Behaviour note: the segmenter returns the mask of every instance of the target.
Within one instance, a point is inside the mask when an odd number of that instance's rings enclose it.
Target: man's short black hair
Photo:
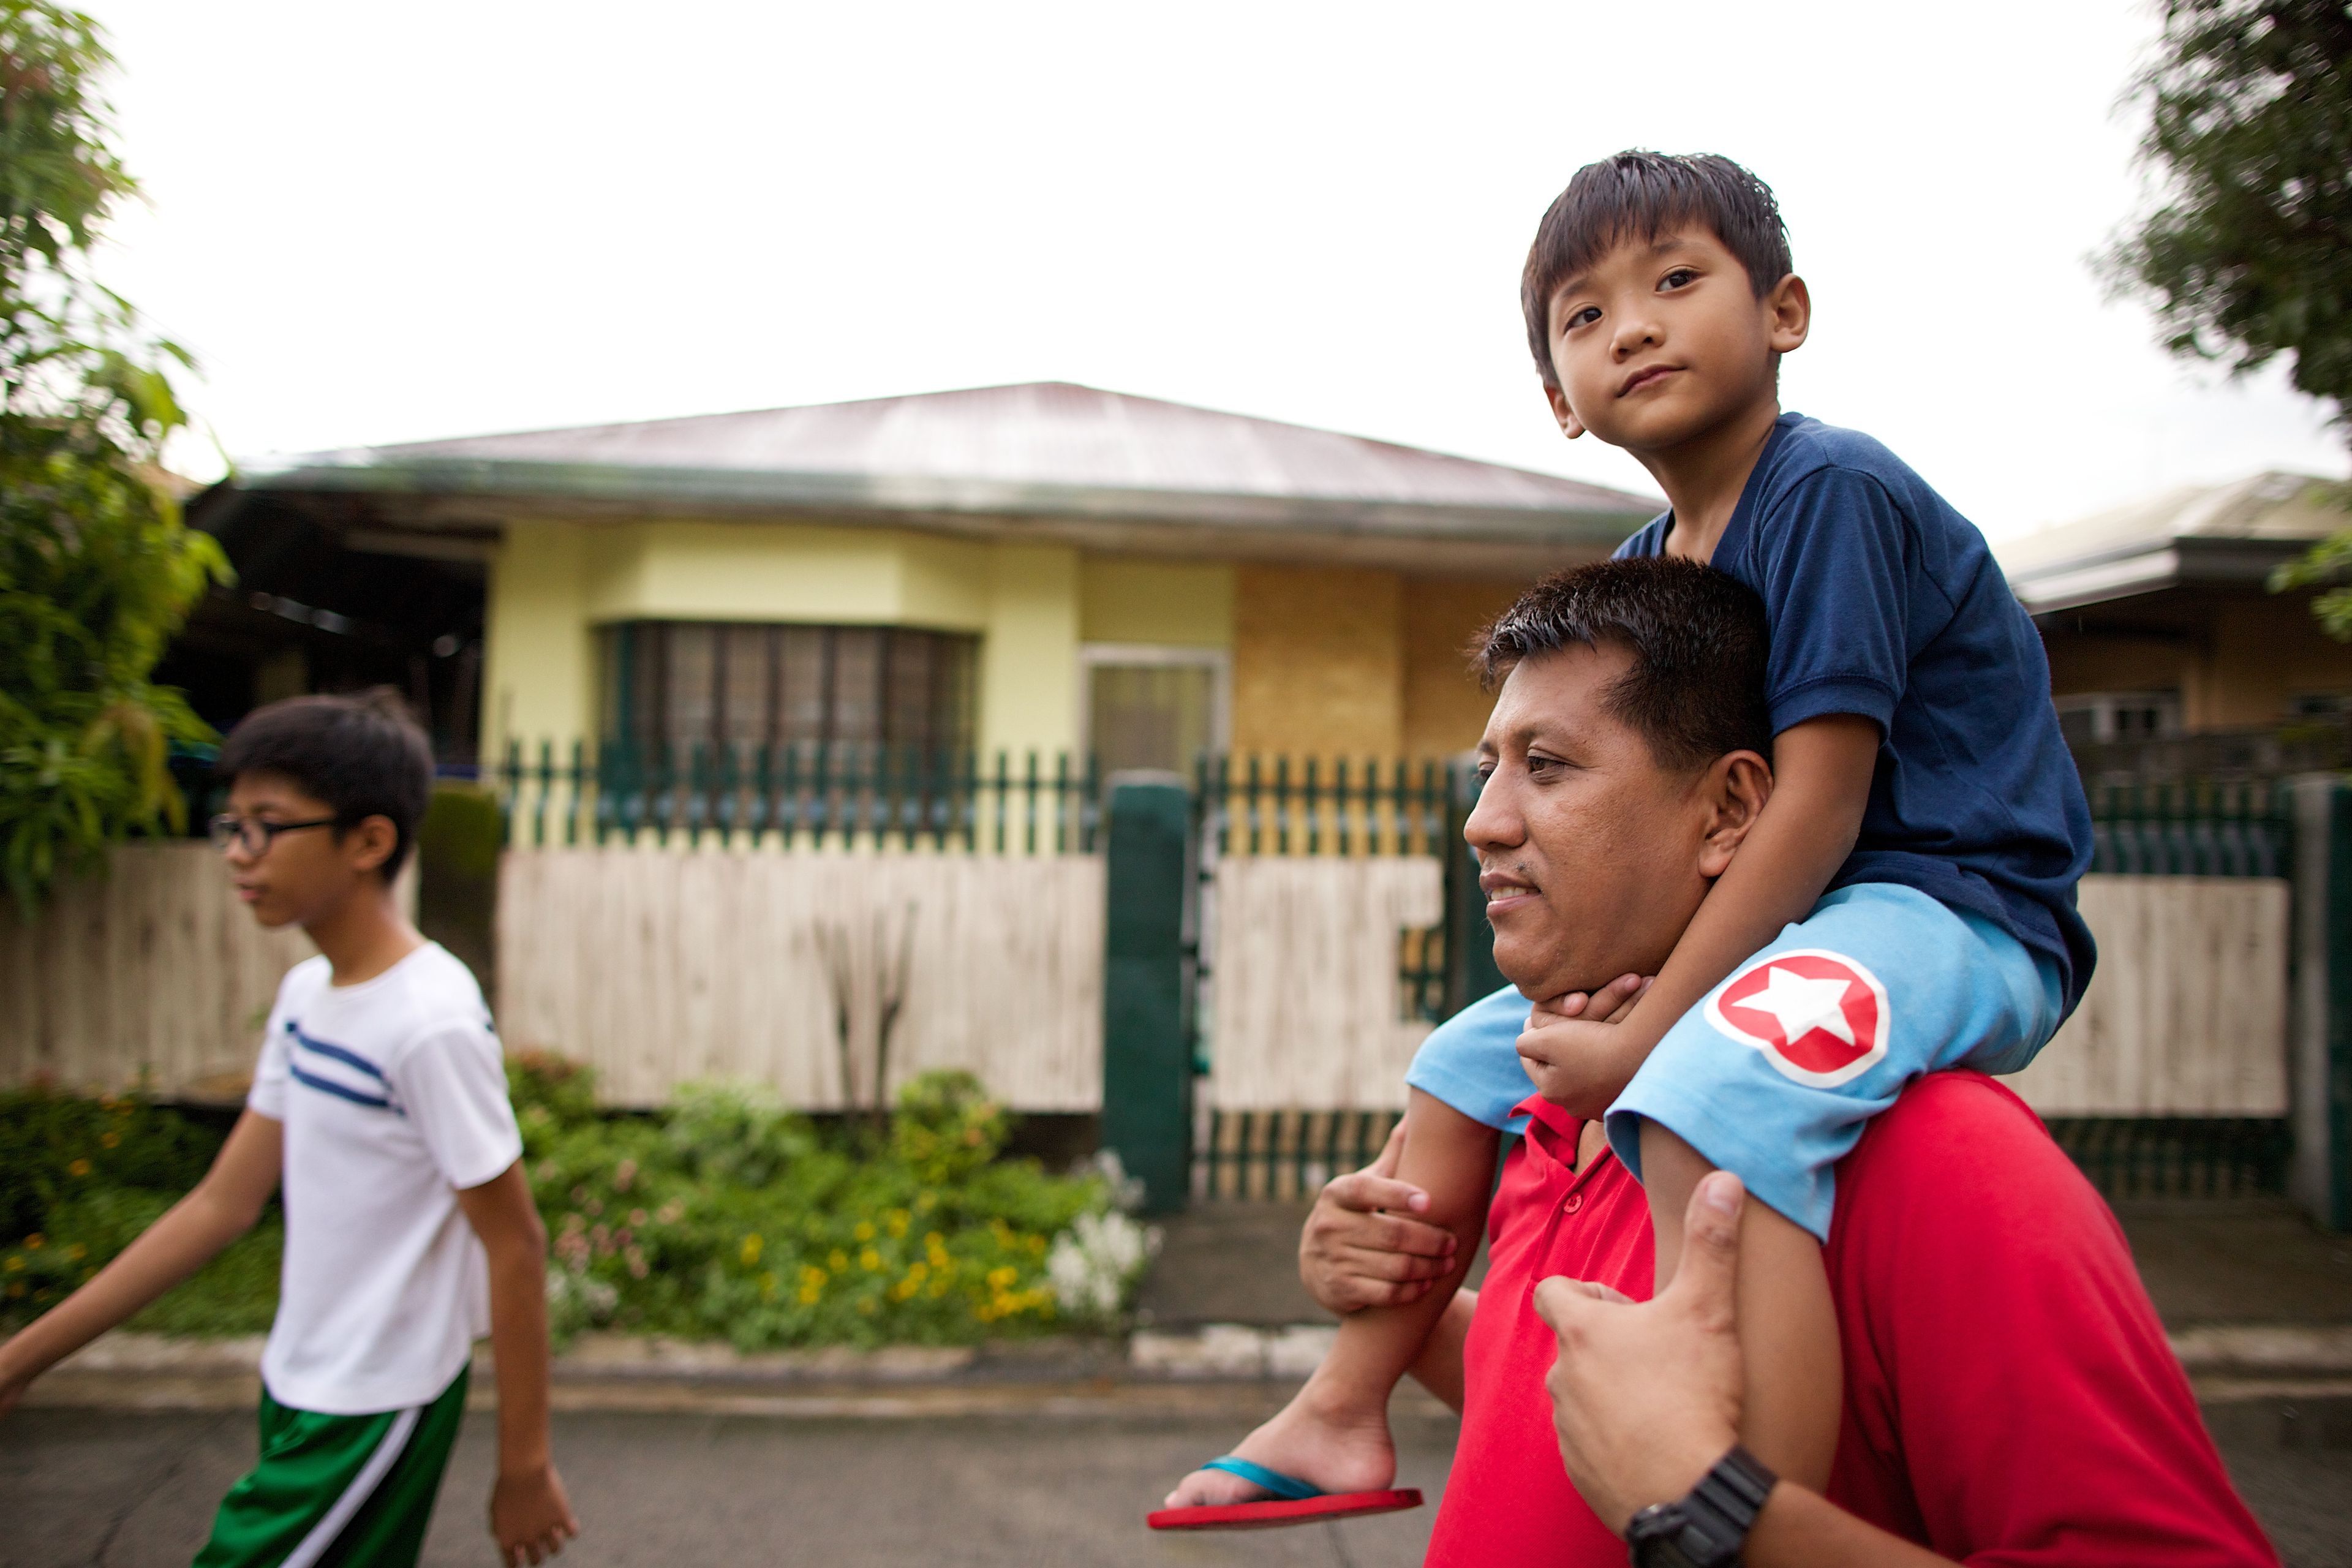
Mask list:
[[[1490,691],[1521,661],[1575,644],[1622,647],[1632,655],[1632,666],[1603,697],[1606,710],[1642,736],[1660,766],[1679,772],[1699,768],[1743,748],[1770,757],[1772,732],[1764,692],[1769,633],[1761,596],[1726,573],[1682,557],[1658,556],[1600,562],[1554,574],[1528,589],[1485,630],[1473,650],[1473,665]]]
[[[1523,269],[1521,297],[1529,344],[1546,385],[1558,385],[1549,349],[1549,304],[1559,285],[1589,268],[1622,239],[1653,240],[1681,224],[1703,223],[1742,264],[1759,300],[1792,270],[1789,238],[1771,189],[1749,171],[1728,159],[1711,154],[1672,155],[1631,149],[1580,169],[1545,213]]]
[[[256,710],[235,726],[225,741],[215,770],[226,780],[249,772],[279,774],[328,806],[342,828],[373,816],[388,817],[397,832],[395,846],[381,869],[387,880],[395,875],[406,858],[429,804],[435,771],[430,742],[396,690],[383,686],[363,693],[345,696],[312,695],[282,700]]]

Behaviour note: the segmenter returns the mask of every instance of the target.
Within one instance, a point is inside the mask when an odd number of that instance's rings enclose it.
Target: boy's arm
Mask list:
[[[257,1222],[279,1180],[282,1159],[281,1123],[249,1109],[244,1111],[204,1179],[95,1277],[0,1347],[0,1415],[10,1410],[34,1379],[75,1351],[128,1319],[201,1268]]]
[[[499,1471],[490,1503],[490,1527],[504,1562],[537,1563],[559,1552],[579,1529],[551,1457],[549,1415],[550,1352],[546,1302],[546,1237],[520,1160],[486,1184],[457,1191],[457,1201],[488,1254],[499,1412]]]

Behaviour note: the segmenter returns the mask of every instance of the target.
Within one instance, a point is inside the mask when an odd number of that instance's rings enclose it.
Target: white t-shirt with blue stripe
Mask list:
[[[425,1404],[439,1394],[470,1357],[472,1341],[488,1331],[487,1258],[455,1195],[499,1176],[520,1156],[521,1143],[488,1011],[471,972],[438,944],[427,943],[374,979],[338,988],[323,955],[299,963],[282,981],[247,1104],[283,1125],[283,1197],[287,1225],[279,1305],[261,1363],[263,1382],[281,1405],[329,1415],[365,1415]]]

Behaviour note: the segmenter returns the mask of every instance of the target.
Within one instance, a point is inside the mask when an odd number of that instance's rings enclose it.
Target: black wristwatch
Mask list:
[[[1633,1517],[1625,1532],[1633,1568],[1729,1568],[1740,1563],[1743,1544],[1778,1478],[1741,1447],[1734,1446],[1682,1500],[1648,1507]]]

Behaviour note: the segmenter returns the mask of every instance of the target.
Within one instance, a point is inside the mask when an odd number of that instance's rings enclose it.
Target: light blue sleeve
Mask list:
[[[1516,1040],[1525,1028],[1530,1004],[1515,987],[1507,986],[1471,1005],[1441,1025],[1422,1043],[1405,1077],[1408,1087],[1423,1091],[1478,1122],[1510,1133],[1523,1131],[1527,1119],[1511,1111],[1535,1089],[1516,1050]]]

